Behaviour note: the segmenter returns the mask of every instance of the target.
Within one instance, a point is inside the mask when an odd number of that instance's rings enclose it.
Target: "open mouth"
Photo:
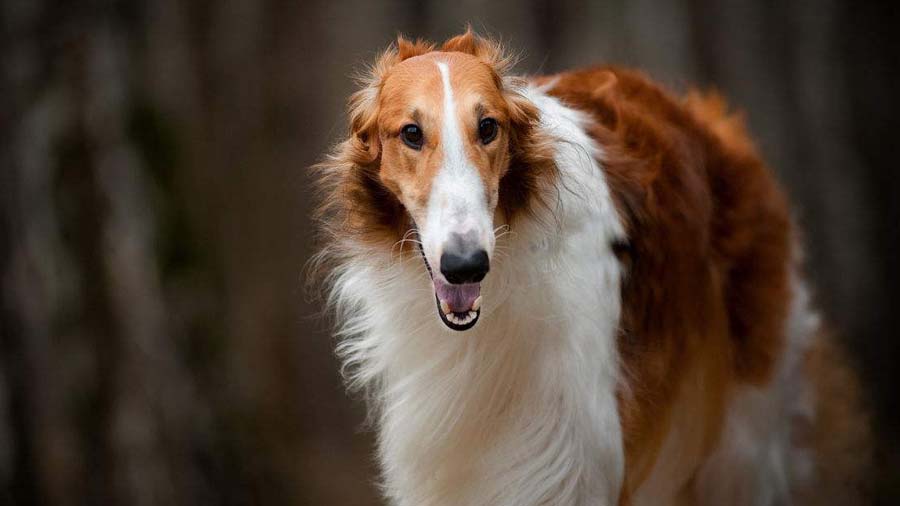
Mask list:
[[[438,308],[438,312],[442,320],[449,328],[459,331],[466,330],[474,326],[480,315],[482,298],[480,294],[480,283],[451,284],[438,280],[433,280],[435,291],[435,297]]]
[[[449,328],[456,331],[462,331],[472,328],[478,321],[481,311],[482,297],[480,291],[480,283],[451,284],[435,277],[431,267],[420,245],[420,252],[433,283],[437,310],[442,322]]]

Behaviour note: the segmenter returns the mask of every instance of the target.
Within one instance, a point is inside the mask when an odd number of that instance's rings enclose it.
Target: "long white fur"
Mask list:
[[[342,245],[350,252],[333,276],[331,299],[338,312],[340,349],[351,385],[367,389],[378,430],[379,455],[384,475],[384,494],[398,506],[501,506],[617,504],[624,471],[622,440],[615,393],[620,374],[615,343],[620,314],[620,266],[610,246],[624,234],[598,161],[602,154],[586,133],[587,117],[536,89],[522,90],[541,109],[541,128],[564,141],[557,144],[558,188],[547,188],[558,201],[544,216],[519,224],[498,243],[496,259],[482,286],[485,301],[478,325],[462,334],[447,329],[437,317],[431,283],[421,260],[414,255],[401,259],[354,244]]]

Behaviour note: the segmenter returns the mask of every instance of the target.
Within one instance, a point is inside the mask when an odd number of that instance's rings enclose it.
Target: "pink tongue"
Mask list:
[[[447,302],[450,307],[452,312],[461,313],[468,312],[472,307],[476,298],[480,295],[480,283],[458,284],[450,284],[436,279],[434,282],[435,291],[439,299]]]

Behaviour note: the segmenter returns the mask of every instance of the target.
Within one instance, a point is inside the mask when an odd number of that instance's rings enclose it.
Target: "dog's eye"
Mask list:
[[[488,144],[496,138],[498,129],[498,125],[496,120],[492,118],[485,118],[480,121],[479,126],[479,138],[484,145]]]
[[[401,137],[406,145],[417,150],[421,149],[423,142],[423,134],[421,129],[416,125],[410,124],[403,127],[401,131]]]

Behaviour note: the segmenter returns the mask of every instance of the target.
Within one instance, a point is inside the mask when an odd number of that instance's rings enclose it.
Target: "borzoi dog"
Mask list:
[[[377,449],[387,501],[398,506],[657,505],[849,504],[860,501],[868,450],[866,421],[856,397],[859,390],[839,348],[825,335],[800,271],[798,247],[785,196],[758,155],[741,124],[715,93],[675,96],[636,71],[604,66],[527,79],[508,75],[510,62],[498,44],[468,32],[439,45],[401,39],[379,58],[349,104],[349,136],[318,168],[323,201],[319,215],[324,245],[318,260],[337,319],[338,350],[350,386],[365,391],[378,434]]]

